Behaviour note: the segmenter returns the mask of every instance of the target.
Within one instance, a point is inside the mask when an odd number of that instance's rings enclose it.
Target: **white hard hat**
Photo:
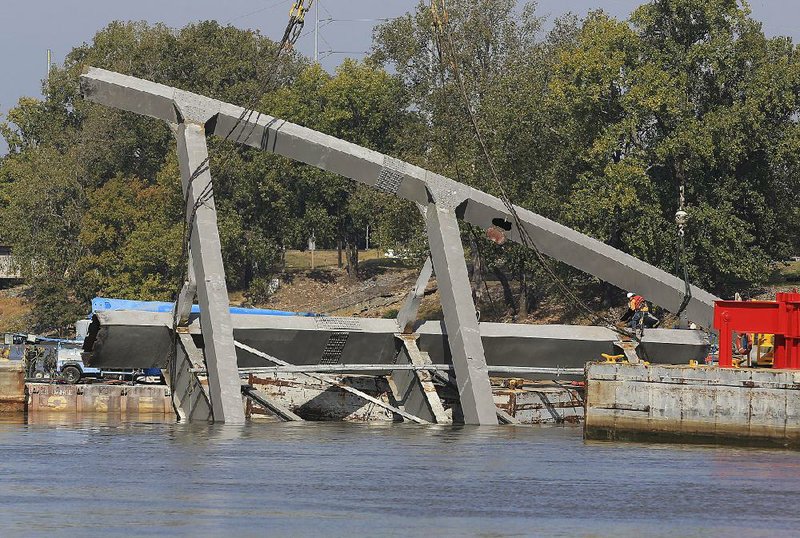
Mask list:
[[[634,293],[632,292],[628,292],[627,294],[627,298],[632,298],[634,295]]]

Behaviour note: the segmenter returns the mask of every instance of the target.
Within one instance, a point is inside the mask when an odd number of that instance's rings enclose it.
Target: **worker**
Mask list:
[[[741,358],[745,358],[749,360],[749,356],[752,349],[752,341],[751,336],[747,333],[739,333],[733,332],[732,337],[732,352],[734,356]]]
[[[640,328],[655,328],[660,324],[660,320],[651,314],[646,300],[641,296],[630,292],[627,294],[628,304],[628,313],[623,318],[629,316],[628,326],[633,329]]]

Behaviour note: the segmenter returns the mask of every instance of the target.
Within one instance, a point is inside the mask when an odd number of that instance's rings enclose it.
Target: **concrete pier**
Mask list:
[[[0,413],[15,413],[24,412],[25,408],[25,398],[24,394],[25,386],[25,378],[23,366],[20,361],[4,361],[0,363]]]
[[[586,393],[585,438],[590,439],[614,439],[753,444],[800,447],[800,371],[761,369],[737,369],[731,368],[599,363],[588,363],[586,369]]]

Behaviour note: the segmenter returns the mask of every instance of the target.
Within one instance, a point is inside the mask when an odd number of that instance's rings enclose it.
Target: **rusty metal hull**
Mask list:
[[[320,317],[316,318],[237,315],[233,317],[234,336],[237,341],[296,365],[330,364],[393,364],[400,346],[395,336],[397,329],[396,320]],[[595,360],[603,353],[612,353],[617,336],[611,331],[601,327],[583,326],[480,323],[480,330],[489,368],[499,366],[582,368],[587,361]],[[171,314],[127,311],[97,312],[84,345],[86,363],[95,367],[142,368],[165,367],[171,343]],[[706,357],[708,343],[699,331],[655,329],[645,333],[644,348],[650,362],[679,364]],[[418,347],[429,354],[433,363],[452,363],[443,322],[429,321],[417,326]],[[238,348],[237,359],[240,367],[269,366],[270,362]],[[202,348],[202,339],[198,320],[194,319],[187,330]]]
[[[401,419],[385,408],[375,405],[341,389],[303,375],[289,374],[276,374],[264,377],[250,376],[249,382],[258,393],[290,409],[306,420],[323,421],[374,422],[396,422]],[[581,388],[566,386],[557,386],[547,383],[530,383],[523,387],[492,386],[493,403],[522,424],[581,423],[584,413],[584,403]],[[386,379],[380,377],[337,375],[332,378],[365,392],[390,404],[397,404]],[[440,389],[438,396],[442,398],[445,417],[451,419],[454,414],[460,414],[458,400],[455,390]],[[273,414],[248,401],[246,414],[251,418],[277,421]]]

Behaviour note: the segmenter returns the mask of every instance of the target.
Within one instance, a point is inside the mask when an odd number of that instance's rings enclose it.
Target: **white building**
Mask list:
[[[18,268],[14,267],[11,251],[11,247],[0,245],[0,279],[17,279],[22,278]]]

